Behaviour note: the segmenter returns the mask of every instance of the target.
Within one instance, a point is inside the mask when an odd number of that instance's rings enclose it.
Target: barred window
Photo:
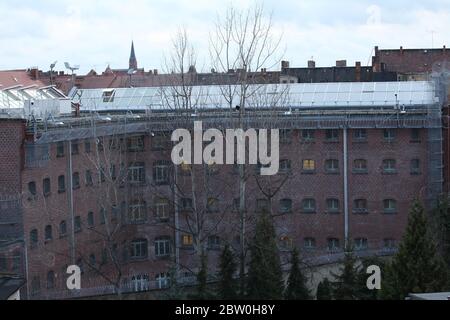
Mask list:
[[[291,213],[292,211],[292,200],[290,199],[281,199],[280,202],[280,209],[281,213]]]
[[[339,199],[334,198],[330,198],[326,200],[327,204],[327,212],[330,213],[338,213],[340,209],[340,206]]]
[[[131,242],[131,257],[134,258],[146,258],[148,253],[148,243],[146,239],[136,239]]]
[[[335,159],[327,159],[325,163],[325,169],[327,173],[337,173],[339,170],[339,160]]]
[[[316,212],[316,203],[315,199],[311,198],[307,198],[302,201],[302,206],[303,212],[308,213],[312,213]]]
[[[166,237],[159,237],[155,239],[155,254],[157,257],[161,257],[170,255],[171,253],[171,242],[170,237],[164,236]]]

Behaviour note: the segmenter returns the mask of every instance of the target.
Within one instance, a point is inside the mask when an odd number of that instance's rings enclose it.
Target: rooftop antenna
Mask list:
[[[74,73],[75,71],[80,69],[80,66],[78,65],[71,66],[68,62],[63,63],[65,64],[66,69],[71,70],[72,82],[72,89],[75,85]]]
[[[130,88],[134,87],[133,86],[132,81],[132,75],[136,73],[137,72],[134,68],[130,68],[127,72],[128,76],[129,76]]]
[[[53,62],[50,66],[50,81],[52,86],[54,85],[53,80],[53,71],[58,61]]]
[[[434,34],[437,33],[435,30],[428,30],[429,33],[431,33],[432,46],[431,47],[433,50],[434,46]]]

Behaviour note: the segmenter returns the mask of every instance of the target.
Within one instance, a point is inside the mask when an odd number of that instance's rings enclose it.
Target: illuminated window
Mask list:
[[[307,159],[305,160],[303,160],[303,162],[302,167],[303,171],[307,172],[311,172],[315,171],[316,166],[315,165],[315,160]]]
[[[193,244],[193,236],[191,235],[183,235],[182,238],[182,245],[185,246],[192,246]]]

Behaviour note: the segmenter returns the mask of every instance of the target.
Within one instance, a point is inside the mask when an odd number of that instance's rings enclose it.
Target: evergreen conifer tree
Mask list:
[[[251,299],[278,300],[283,298],[283,287],[282,272],[279,253],[276,241],[276,235],[271,218],[266,212],[263,212],[259,218],[256,225],[255,234],[250,245],[250,258],[247,281],[247,296]]]
[[[232,300],[237,298],[237,289],[236,282],[234,276],[237,266],[236,262],[234,261],[234,257],[229,245],[226,245],[220,257],[219,283],[218,290],[218,295],[220,299],[227,300]]]
[[[291,263],[291,268],[285,293],[285,298],[288,300],[306,300],[310,299],[310,293],[307,287],[307,280],[305,276],[300,268],[299,253],[296,247],[292,252]]]

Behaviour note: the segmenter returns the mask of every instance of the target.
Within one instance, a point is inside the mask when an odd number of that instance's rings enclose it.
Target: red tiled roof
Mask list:
[[[40,87],[47,86],[47,83],[40,80],[36,80],[31,77],[30,73],[26,70],[10,70],[6,71],[0,71],[0,89],[2,89],[18,85],[28,86],[32,85],[36,85]]]

